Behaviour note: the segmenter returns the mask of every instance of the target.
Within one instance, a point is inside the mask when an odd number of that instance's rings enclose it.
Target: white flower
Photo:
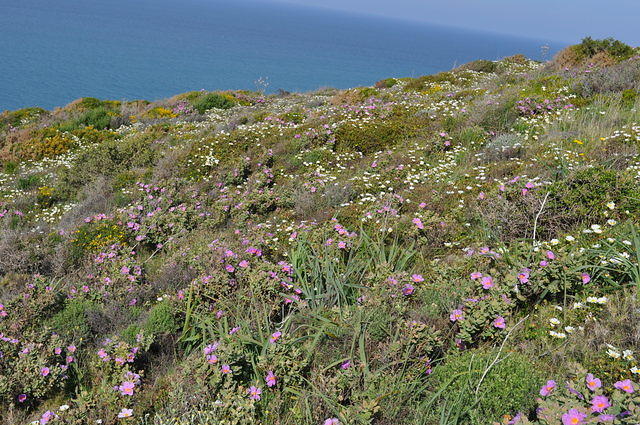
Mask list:
[[[560,320],[554,317],[554,318],[549,319],[551,326],[555,327],[555,326],[560,324]]]
[[[634,360],[633,351],[631,350],[624,350],[622,353],[624,359],[629,361]]]
[[[566,334],[561,332],[550,331],[549,334],[554,337],[561,339],[566,338]]]
[[[576,329],[572,326],[567,326],[563,329],[568,333],[571,333]]]
[[[607,224],[611,226],[613,226],[617,224],[617,221],[613,219],[609,219],[608,221],[607,219]]]
[[[591,230],[595,233],[599,234],[603,232],[602,231],[601,226],[597,224],[593,224],[592,226],[591,224]]]
[[[571,236],[572,235],[567,235],[565,238],[565,240],[569,242],[573,242],[575,241],[575,237]]]
[[[619,359],[621,356],[620,352],[618,352],[614,347],[607,349],[607,354],[611,357],[615,359]]]
[[[616,206],[614,202],[609,202],[605,205],[611,210],[615,209],[615,205]]]
[[[68,410],[70,406],[66,404],[62,405],[59,408],[60,411],[64,411]]]
[[[557,239],[552,239],[550,242],[551,245],[555,245],[559,244],[560,241]]]
[[[636,374],[640,374],[640,370],[637,366],[633,366],[630,370],[631,373]]]

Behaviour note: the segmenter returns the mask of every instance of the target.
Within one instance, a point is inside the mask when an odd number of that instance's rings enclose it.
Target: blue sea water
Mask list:
[[[255,81],[261,77],[268,78],[270,90],[308,91],[325,86],[342,88],[372,84],[381,78],[416,76],[442,71],[477,58],[494,59],[517,53],[541,59],[541,46],[549,44],[551,54],[564,46],[555,43],[396,20],[278,4],[256,3],[242,0],[0,0],[0,110],[34,106],[49,108],[62,105],[83,96],[123,100],[140,99],[154,100],[190,90],[255,89]]]

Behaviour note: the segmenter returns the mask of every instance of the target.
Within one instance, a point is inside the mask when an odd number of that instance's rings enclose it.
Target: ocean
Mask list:
[[[307,91],[329,86],[339,88],[369,85],[382,78],[416,76],[442,71],[475,59],[495,59],[518,53],[537,59],[544,59],[541,47],[548,44],[551,55],[564,46],[559,43],[450,28],[442,26],[279,4],[240,0],[0,0],[0,110],[36,106],[49,109],[85,96],[121,100],[145,99],[154,100],[191,90],[256,89],[256,80],[262,79],[267,90]]]

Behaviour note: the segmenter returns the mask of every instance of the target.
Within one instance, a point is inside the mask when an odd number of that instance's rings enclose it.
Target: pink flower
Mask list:
[[[625,380],[614,383],[614,387],[625,392],[629,393],[633,393],[635,390],[632,381],[628,380],[630,379],[625,379]]]
[[[546,384],[541,387],[539,392],[541,396],[548,396],[555,389],[557,384],[554,380],[548,380]]]
[[[529,281],[530,273],[530,269],[526,268],[525,268],[521,270],[521,271],[518,275],[518,280],[523,284],[527,283]]]
[[[342,241],[338,242],[338,248],[343,249],[345,249],[347,245],[346,242]]]
[[[420,218],[415,218],[411,221],[417,226],[417,228],[421,230],[424,229],[424,226]]]
[[[132,396],[134,393],[135,384],[134,383],[129,381],[124,381],[118,388],[118,389],[122,395],[127,395]]]
[[[340,420],[339,422],[338,418],[327,418],[323,423],[323,425],[340,425]]]
[[[493,287],[494,286],[494,282],[492,277],[490,276],[485,276],[481,278],[481,283],[483,288],[485,289],[489,289]]]
[[[133,411],[134,410],[130,409],[123,408],[118,414],[118,418],[127,418],[133,416]]]
[[[501,316],[498,316],[493,322],[493,326],[500,329],[505,329],[506,325],[505,319]]]
[[[282,335],[283,334],[279,331],[278,331],[274,333],[273,333],[270,338],[269,341],[271,343],[275,343]]]
[[[548,250],[547,252],[546,250],[546,255],[549,260],[554,260],[556,257],[554,253],[552,251]]]
[[[227,264],[225,267],[226,271],[230,273],[232,273],[236,270],[235,269],[231,264]]]
[[[215,355],[211,354],[206,356],[207,362],[210,364],[214,364],[218,362],[218,357]]]
[[[251,386],[247,391],[251,399],[258,400],[262,399],[261,398],[262,391],[260,388],[253,386]]]
[[[268,387],[272,387],[276,385],[277,381],[277,379],[273,372],[274,371],[269,371],[266,376],[265,379],[266,384]]]
[[[586,375],[586,384],[588,388],[592,391],[594,391],[602,386],[601,380],[597,378],[595,378],[593,374],[590,373]]]
[[[413,282],[417,283],[425,281],[422,275],[417,274],[413,274],[411,278]]]
[[[44,367],[40,369],[42,370],[40,371],[42,376],[48,376],[50,372],[50,369],[48,367]]]
[[[46,411],[41,417],[39,421],[39,423],[40,425],[44,425],[48,423],[48,422],[56,417],[55,413],[54,413],[50,411]]]
[[[27,400],[27,395],[25,394],[20,394],[17,398],[18,402],[22,403]]]
[[[580,425],[584,423],[584,419],[588,418],[586,414],[576,409],[570,409],[568,412],[562,415],[562,421],[563,425]]]
[[[602,413],[605,410],[611,406],[609,400],[606,396],[600,395],[599,396],[595,396],[591,401],[592,406],[591,408],[592,412]]]
[[[224,374],[228,374],[232,372],[232,371],[229,365],[227,364],[225,364],[221,366],[221,372]]]
[[[415,289],[413,285],[409,284],[407,284],[403,287],[402,292],[402,294],[406,296],[412,295]]]
[[[591,279],[590,275],[586,273],[582,273],[581,276],[582,283],[585,284],[589,283],[591,280]]]
[[[464,316],[463,311],[459,309],[456,309],[452,311],[450,315],[450,320],[453,322],[460,321],[464,320]]]
[[[470,279],[472,280],[476,280],[482,278],[482,273],[478,272],[472,272],[470,275]]]

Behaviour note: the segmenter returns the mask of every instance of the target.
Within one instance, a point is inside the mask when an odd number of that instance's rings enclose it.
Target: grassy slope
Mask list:
[[[587,371],[603,381],[597,392],[614,404],[605,413],[631,412],[617,423],[635,423],[638,399],[612,385],[634,377],[640,334],[637,329],[640,242],[637,225],[640,214],[640,61],[635,57],[613,65],[565,68],[514,57],[495,62],[478,61],[451,72],[415,79],[382,81],[374,87],[264,96],[249,92],[189,93],[164,101],[119,103],[86,98],[54,111],[28,109],[0,115],[1,198],[0,271],[0,414],[5,425],[39,420],[72,424],[131,422],[153,424],[484,424],[508,420],[519,411],[521,423],[560,424],[563,415],[591,415],[591,390],[584,387]],[[549,396],[536,400],[541,385],[551,379],[558,383]],[[587,397],[584,402],[562,388],[567,380]]]

